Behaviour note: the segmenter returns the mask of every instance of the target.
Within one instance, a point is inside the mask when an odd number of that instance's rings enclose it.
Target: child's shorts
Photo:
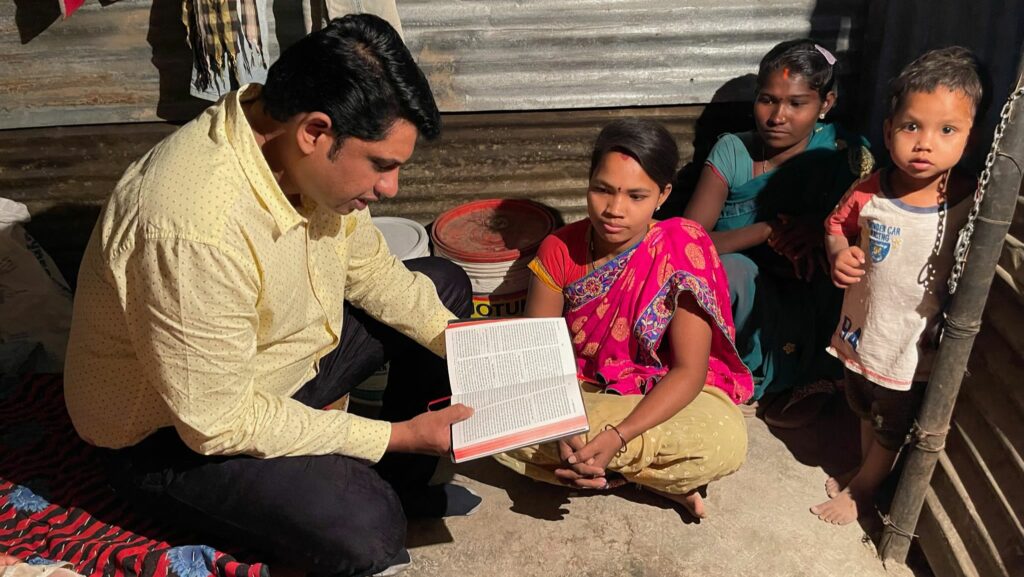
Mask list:
[[[887,388],[869,381],[859,374],[847,369],[845,390],[849,406],[860,418],[871,422],[878,443],[887,450],[898,451],[907,441],[907,437],[922,402],[926,381],[915,381],[909,391],[900,391]]]

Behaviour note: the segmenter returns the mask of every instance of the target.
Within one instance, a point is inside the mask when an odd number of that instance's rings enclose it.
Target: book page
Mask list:
[[[487,389],[479,391],[454,395],[452,401],[456,403],[461,403],[474,407],[474,411],[480,411],[492,406],[518,398],[522,398],[538,394],[551,389],[567,386],[569,380],[564,376],[551,378],[541,379],[525,383],[520,383],[513,386],[494,389]],[[562,416],[569,413],[563,411]]]
[[[559,325],[566,322],[561,318],[538,318],[536,319],[512,319],[505,321],[457,324],[450,327],[446,333],[448,351],[456,350],[460,357],[472,357],[486,354],[490,352],[514,349],[523,349],[557,345],[559,341]]]
[[[460,382],[457,390],[463,393],[487,390],[520,384],[528,381],[551,377],[559,377],[568,374],[576,374],[574,370],[568,372],[557,345],[525,351],[521,350],[492,354],[465,359],[456,364],[456,373],[451,380]],[[456,390],[453,384],[452,391]]]
[[[446,343],[451,390],[455,394],[493,389],[555,376],[575,375],[575,362],[570,344],[567,348],[567,332],[562,318],[524,319],[451,326],[446,332]]]
[[[474,409],[474,414],[468,420],[452,425],[453,458],[458,462],[587,430],[588,424],[576,373],[576,362],[567,327],[563,318],[513,319],[494,321],[473,321],[451,324],[446,331],[447,358],[453,403],[462,403]]]
[[[495,390],[487,390],[463,394],[453,397],[453,402],[460,402],[474,408],[474,415],[466,421],[453,425],[453,445],[466,446],[517,431],[541,427],[547,424],[586,415],[575,376],[569,376],[541,379]]]

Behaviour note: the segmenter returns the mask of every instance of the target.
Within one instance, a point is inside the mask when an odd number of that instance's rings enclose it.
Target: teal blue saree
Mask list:
[[[739,352],[755,379],[754,400],[767,392],[778,392],[822,379],[839,379],[842,375],[842,365],[825,351],[842,304],[842,292],[833,286],[827,273],[817,269],[809,281],[796,279],[790,262],[763,244],[741,252],[721,255],[729,282]],[[727,179],[732,185],[714,231],[727,231],[774,219],[783,214],[822,223],[847,189],[856,181],[870,174],[873,168],[873,159],[862,138],[844,133],[834,125],[818,124],[805,151],[768,173],[752,178],[752,162],[748,157],[728,162],[729,170],[746,174],[730,174]],[[754,137],[751,132],[737,135],[743,143]],[[708,161],[721,174],[723,168],[714,164],[714,151]]]

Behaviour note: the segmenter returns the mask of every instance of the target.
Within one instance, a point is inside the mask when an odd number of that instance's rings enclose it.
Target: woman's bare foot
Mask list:
[[[841,491],[847,487],[859,470],[859,467],[833,477],[828,477],[825,483],[826,494],[830,499],[836,497]]]
[[[848,488],[839,492],[838,494],[827,501],[811,507],[810,511],[823,521],[839,525],[846,525],[858,519],[858,505],[857,501]]]
[[[682,505],[690,513],[695,517],[699,519],[703,519],[707,517],[703,500],[699,492],[695,489],[685,494],[674,494],[653,490],[651,491]]]

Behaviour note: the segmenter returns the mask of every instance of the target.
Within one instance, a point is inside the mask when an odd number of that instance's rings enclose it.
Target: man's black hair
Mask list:
[[[431,141],[440,134],[440,115],[427,81],[400,37],[391,25],[377,16],[360,14],[334,19],[326,27],[303,38],[285,50],[269,70],[261,97],[267,113],[277,121],[284,122],[302,112],[321,112],[330,117],[336,141],[331,153],[335,154],[345,139],[350,136],[369,141],[380,141],[386,137],[395,121],[401,118],[413,124],[424,138]]]

